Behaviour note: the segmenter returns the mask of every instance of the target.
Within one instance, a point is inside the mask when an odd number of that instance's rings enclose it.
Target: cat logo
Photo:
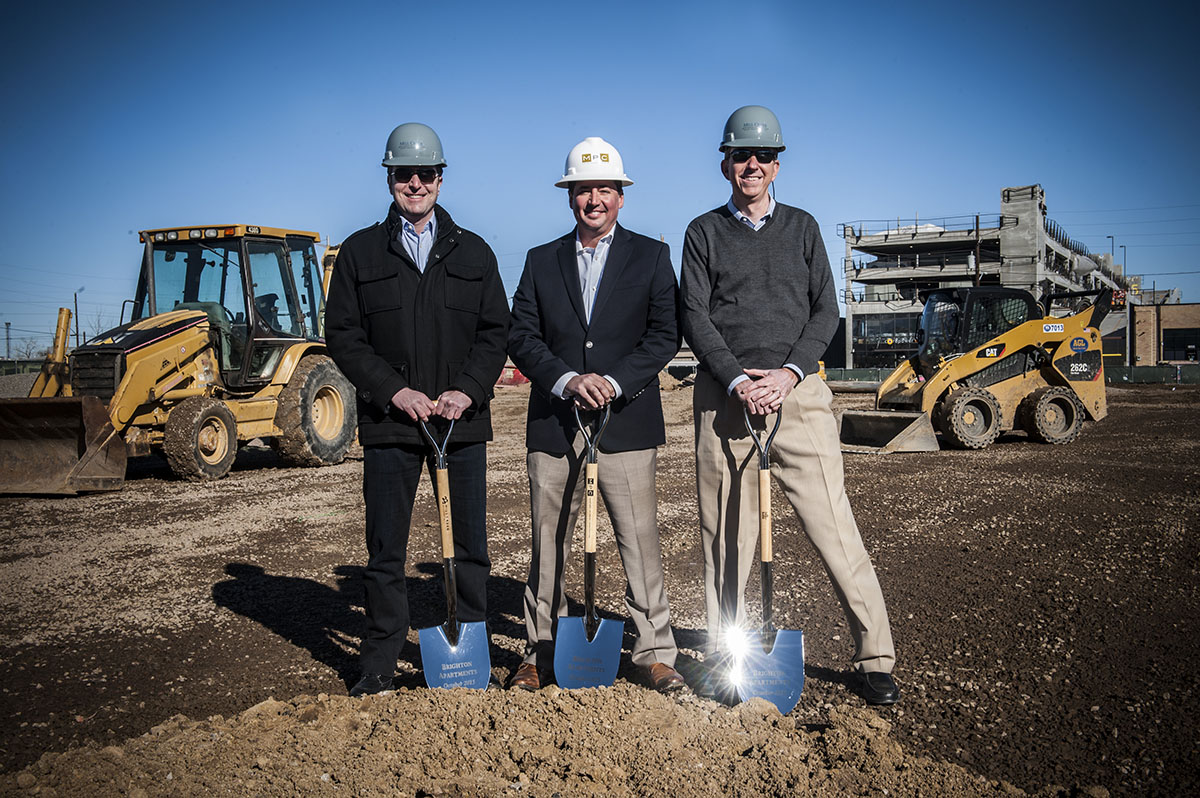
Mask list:
[[[991,346],[983,349],[978,355],[978,357],[985,358],[998,358],[1004,351],[1004,346]]]

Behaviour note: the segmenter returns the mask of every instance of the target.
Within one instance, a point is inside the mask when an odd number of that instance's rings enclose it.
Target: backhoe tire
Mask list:
[[[336,464],[342,461],[353,441],[357,421],[354,388],[329,357],[322,355],[310,355],[301,360],[288,383],[279,395],[276,424],[282,431],[276,442],[279,455],[289,465],[306,467]]]
[[[192,481],[206,481],[220,479],[229,472],[237,453],[237,426],[233,413],[225,403],[211,397],[198,396],[185,399],[171,410],[165,425],[163,451],[172,472],[181,479]]]
[[[948,441],[953,447],[961,449],[982,449],[989,445],[999,436],[1001,429],[1001,409],[995,397],[986,389],[975,387],[964,387],[951,392],[943,401],[941,428]]]
[[[1044,387],[1033,392],[1023,400],[1018,409],[1018,419],[1021,427],[1027,431],[1031,438],[1042,443],[1057,445],[1069,443],[1075,440],[1081,431],[1085,413],[1083,406],[1073,392],[1063,387]]]

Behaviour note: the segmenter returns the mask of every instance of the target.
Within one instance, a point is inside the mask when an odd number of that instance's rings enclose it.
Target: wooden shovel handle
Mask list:
[[[435,471],[436,477],[437,499],[441,532],[441,539],[443,558],[451,560],[454,556],[454,547],[452,531],[452,523],[448,475],[448,469],[440,468]]]
[[[597,482],[598,464],[590,462],[585,464],[585,553],[595,553],[597,541]]]
[[[772,529],[771,492],[771,479],[769,469],[759,469],[759,514],[760,536],[760,556],[761,562],[768,563],[773,560]]]

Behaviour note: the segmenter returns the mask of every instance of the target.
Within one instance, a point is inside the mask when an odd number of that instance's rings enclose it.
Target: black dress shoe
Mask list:
[[[865,672],[860,675],[860,685],[862,694],[868,704],[873,705],[891,705],[897,703],[899,699],[899,689],[890,673],[878,672]]]
[[[364,673],[359,680],[349,692],[350,697],[358,697],[386,692],[392,689],[393,681],[392,677],[374,673]]]

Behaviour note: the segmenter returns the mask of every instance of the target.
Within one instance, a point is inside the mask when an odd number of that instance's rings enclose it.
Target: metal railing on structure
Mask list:
[[[948,232],[969,232],[1000,229],[1016,225],[1017,217],[998,215],[983,216],[961,216],[939,217],[922,220],[916,217],[912,219],[876,220],[859,220],[838,224],[838,237],[849,238],[883,235],[887,236],[898,235],[937,235]]]
[[[866,302],[875,302],[890,303],[895,302],[909,304],[917,300],[915,292],[906,298],[898,291],[890,291],[874,293],[869,296],[864,292],[857,292],[847,289],[842,289],[842,301],[846,303],[860,304]]]
[[[1097,258],[1085,245],[1078,241],[1070,238],[1057,222],[1045,217],[1043,220],[1046,233],[1053,239],[1061,245],[1077,254],[1082,255],[1096,261]]]
[[[973,248],[934,253],[910,254],[887,256],[879,256],[871,259],[843,257],[843,271],[853,270],[858,273],[864,270],[879,269],[937,269],[941,271],[948,267],[966,268],[970,266],[969,257],[974,254]],[[989,249],[984,254],[998,261],[1000,256]]]

